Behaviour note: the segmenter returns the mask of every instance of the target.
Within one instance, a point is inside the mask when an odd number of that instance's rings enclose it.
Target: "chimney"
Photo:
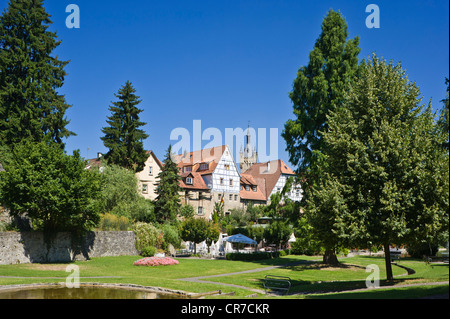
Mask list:
[[[271,161],[267,162],[267,171],[270,172],[270,162]]]

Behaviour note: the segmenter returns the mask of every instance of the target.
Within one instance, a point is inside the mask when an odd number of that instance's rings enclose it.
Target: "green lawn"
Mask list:
[[[321,257],[294,256],[291,255],[271,260],[252,262],[179,258],[179,265],[152,267],[133,266],[133,262],[141,257],[135,256],[110,257],[94,258],[89,261],[75,262],[80,268],[80,277],[114,276],[119,278],[81,278],[81,282],[91,282],[133,284],[145,286],[154,286],[191,292],[207,292],[221,289],[224,293],[234,291],[238,298],[255,293],[250,290],[224,286],[211,283],[199,283],[185,282],[177,279],[231,273],[265,267],[289,264],[295,262],[303,262],[303,264],[257,272],[204,279],[209,281],[239,285],[252,289],[263,289],[262,281],[267,274],[291,277],[292,284],[291,295],[287,298],[383,298],[407,298],[444,293],[448,292],[448,284],[443,286],[424,286],[359,292],[319,295],[325,293],[365,288],[365,281],[369,273],[365,272],[367,264],[377,264],[380,268],[381,286],[386,284],[382,281],[385,277],[384,259],[377,257],[360,257],[342,258],[340,267],[325,267],[315,260]],[[33,283],[64,282],[68,274],[65,270],[66,264],[49,265],[31,264],[0,265],[0,285],[7,285]],[[413,284],[417,283],[449,281],[449,270],[448,265],[441,264],[427,265],[423,261],[404,259],[399,264],[414,270],[415,274],[407,275],[407,270],[393,265],[395,285]],[[39,277],[26,279],[12,278],[1,278],[1,276],[32,277]],[[41,277],[57,277],[57,279],[46,279]],[[268,298],[264,294],[257,297]]]

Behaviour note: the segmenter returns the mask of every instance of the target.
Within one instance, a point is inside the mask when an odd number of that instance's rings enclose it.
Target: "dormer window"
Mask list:
[[[253,192],[256,192],[257,190],[257,186],[253,186]]]
[[[250,186],[248,185],[246,185],[245,188],[246,191],[249,191],[250,190]]]
[[[193,185],[193,178],[191,177],[187,177],[186,180],[186,184],[191,185]]]
[[[192,166],[187,166],[185,167],[184,168],[184,172],[192,172]]]
[[[203,163],[201,164],[199,169],[202,170],[208,170],[209,168],[209,164],[207,163]]]

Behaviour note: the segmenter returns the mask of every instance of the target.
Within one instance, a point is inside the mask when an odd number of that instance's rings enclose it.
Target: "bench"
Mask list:
[[[400,260],[401,256],[401,251],[390,251],[390,256],[391,262],[394,262],[394,260]]]
[[[428,263],[433,262],[440,262],[449,263],[449,257],[447,256],[425,256]]]
[[[274,290],[278,290],[285,291],[286,296],[288,294],[291,287],[290,277],[277,276],[273,275],[266,275],[264,281],[264,285],[265,293],[267,294],[267,289]]]

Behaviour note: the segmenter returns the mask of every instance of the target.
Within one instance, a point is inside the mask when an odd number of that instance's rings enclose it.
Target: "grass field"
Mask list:
[[[291,277],[291,295],[282,298],[413,298],[448,293],[449,285],[416,286],[404,288],[393,288],[348,292],[356,289],[365,288],[365,282],[367,277],[366,266],[372,264],[378,265],[380,272],[381,286],[384,286],[385,271],[384,258],[364,256],[345,258],[340,259],[341,265],[337,267],[325,267],[317,261],[318,257],[296,256],[291,255],[275,259],[253,262],[179,258],[179,265],[152,267],[133,266],[133,262],[141,257],[136,256],[104,257],[75,263],[80,269],[81,282],[132,284],[180,290],[197,293],[219,290],[226,292],[235,292],[235,299],[256,293],[250,289],[263,290],[263,280],[266,274]],[[64,282],[69,273],[65,271],[67,264],[21,264],[19,265],[0,265],[0,285],[14,285],[19,284]],[[395,278],[394,287],[400,285],[449,281],[449,264],[427,264],[420,260],[404,259],[398,264],[414,270],[414,274],[408,275],[406,269],[393,265],[393,270]],[[291,266],[269,269],[261,271],[204,279],[215,283],[179,281],[182,278],[225,274],[286,264],[291,264]],[[219,284],[224,283],[242,286],[242,288],[225,286]],[[114,276],[114,278],[87,278],[100,276]],[[263,294],[258,294],[258,298],[270,298]]]

